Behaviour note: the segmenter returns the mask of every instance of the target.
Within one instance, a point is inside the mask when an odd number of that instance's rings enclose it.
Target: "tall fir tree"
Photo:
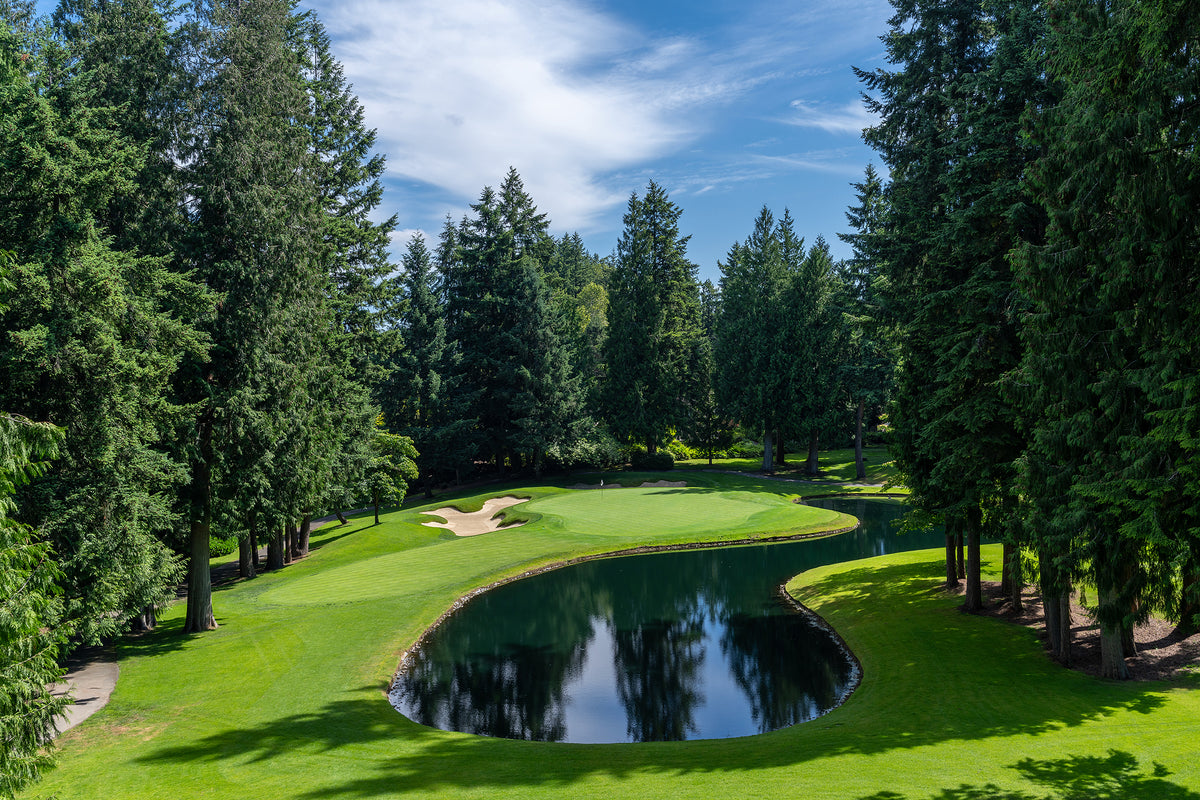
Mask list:
[[[0,402],[8,410],[63,426],[68,434],[61,460],[20,496],[21,517],[50,539],[59,555],[67,614],[76,619],[76,634],[82,641],[97,641],[171,598],[180,567],[167,545],[175,517],[166,499],[184,478],[179,462],[169,456],[168,440],[185,412],[167,399],[169,382],[184,354],[196,357],[204,352],[203,340],[187,322],[211,303],[200,288],[166,269],[162,260],[118,251],[97,223],[118,194],[133,192],[140,165],[139,148],[118,133],[114,109],[92,107],[86,83],[69,68],[69,53],[47,41],[22,71],[9,69],[0,98],[9,134],[3,137],[0,177],[6,196],[0,229],[17,256],[12,281],[25,301],[5,312],[0,353],[6,378]],[[17,63],[16,40],[5,30],[0,44],[6,64]],[[33,73],[41,85],[35,86],[24,76]]]
[[[852,207],[845,213],[853,232],[837,236],[852,247],[852,257],[841,263],[841,290],[835,302],[840,308],[846,332],[846,348],[840,363],[841,371],[840,382],[844,386],[855,414],[855,450],[856,480],[865,480],[866,476],[863,454],[863,432],[865,419],[881,412],[890,396],[892,374],[895,362],[893,329],[885,321],[881,299],[884,290],[881,239],[884,229],[886,210],[883,183],[872,165],[868,164],[862,182],[854,183],[858,205]]]
[[[867,107],[881,115],[881,123],[863,132],[891,169],[884,257],[889,305],[899,325],[901,353],[892,421],[897,459],[913,491],[913,503],[920,511],[942,517],[948,528],[965,531],[968,549],[966,609],[978,610],[982,603],[978,547],[986,525],[995,533],[1004,533],[1001,521],[1016,501],[1013,464],[1022,446],[1015,409],[1001,383],[1019,360],[1011,275],[1005,256],[1015,242],[1012,207],[1020,203],[1020,174],[1025,162],[1019,135],[1020,118],[1030,97],[1026,62],[1000,66],[996,45],[998,16],[1004,8],[970,0],[942,3],[899,1],[885,43],[897,71],[857,72],[877,97],[868,98]]]
[[[1200,282],[1196,247],[1200,238],[1197,198],[1196,51],[1200,18],[1193,3],[1162,4],[1069,2],[1052,6],[1044,50],[1046,73],[1062,96],[1032,113],[1032,143],[1042,150],[1029,175],[1032,192],[1049,211],[1043,236],[1031,236],[1017,258],[1021,286],[1029,298],[1022,377],[1031,388],[1031,441],[1025,461],[1025,491],[1029,494],[1048,595],[1065,595],[1069,578],[1082,576],[1096,587],[1103,674],[1114,679],[1129,676],[1125,657],[1133,654],[1132,629],[1154,606],[1182,616],[1196,593],[1197,476],[1195,299]],[[1063,659],[1071,657],[1064,610],[1059,612],[1058,650]]]
[[[670,201],[665,191],[652,180],[643,199],[633,193],[628,204],[610,286],[609,328],[604,351],[607,370],[603,395],[606,421],[616,436],[641,443],[653,454],[665,440],[670,430],[688,427],[693,398],[699,390],[693,368],[701,342],[699,294],[695,266],[686,257],[688,237],[679,235],[678,224],[682,210]]]
[[[236,465],[261,464],[268,452],[248,449],[255,440],[269,447],[272,430],[253,431],[256,426],[272,424],[271,408],[281,408],[275,389],[290,389],[296,374],[281,346],[287,340],[283,329],[320,304],[325,283],[317,271],[315,240],[322,228],[310,166],[310,138],[303,123],[309,115],[309,99],[301,75],[301,61],[292,45],[293,20],[289,3],[271,0],[253,5],[215,2],[204,7],[210,71],[202,76],[203,134],[191,159],[190,185],[197,205],[188,262],[209,287],[223,296],[220,305],[204,326],[214,341],[211,357],[190,367],[183,394],[199,405],[191,446],[188,606],[184,630],[195,632],[214,628],[208,558],[215,492],[230,496],[237,487]]]
[[[715,361],[720,367],[717,383],[719,404],[743,425],[763,432],[763,471],[772,471],[775,464],[773,445],[773,439],[788,418],[793,399],[788,393],[790,375],[788,364],[792,356],[786,342],[788,309],[784,306],[784,294],[791,278],[781,252],[776,223],[770,211],[764,206],[756,219],[753,231],[744,243],[733,246],[721,268],[721,313],[717,318]]]

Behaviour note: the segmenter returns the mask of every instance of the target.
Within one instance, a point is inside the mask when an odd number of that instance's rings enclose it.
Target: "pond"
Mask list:
[[[832,635],[782,597],[780,586],[794,575],[812,567],[898,551],[935,547],[944,543],[940,532],[897,534],[892,523],[905,511],[900,500],[831,497],[810,503],[856,515],[864,524],[853,532],[820,539],[762,545],[655,553],[589,561],[502,585],[474,598],[432,632],[395,682],[390,697],[394,706],[409,719],[436,728],[507,738],[580,743],[668,741],[753,735],[810,720],[837,706],[852,686],[853,666]]]

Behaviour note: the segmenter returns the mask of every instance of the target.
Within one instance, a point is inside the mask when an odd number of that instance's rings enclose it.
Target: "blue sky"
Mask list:
[[[653,2],[634,0],[306,0],[320,15],[388,160],[383,216],[396,213],[400,224],[392,252],[397,260],[413,230],[435,238],[447,213],[458,220],[485,185],[498,185],[510,165],[517,169],[541,211],[549,213],[554,234],[579,230],[590,249],[606,256],[616,247],[626,200],[653,178],[683,210],[680,232],[692,235],[688,253],[704,277],[719,278],[717,264],[734,242],[745,238],[764,203],[778,215],[787,206],[809,244],[821,232],[839,257],[849,253],[835,235],[846,230],[845,209],[855,198],[850,185],[877,156],[861,142],[860,129],[868,123],[851,65],[872,69],[885,64],[881,41],[891,9],[884,0],[854,0],[836,3],[711,0]]]
[[[852,186],[870,161],[885,174],[876,155],[861,142],[860,130],[871,121],[862,108],[851,65],[871,69],[885,65],[881,36],[891,12],[886,0],[768,2],[755,0],[304,0],[322,19],[389,164],[380,219],[395,213],[399,224],[392,250],[396,262],[413,231],[435,239],[447,214],[457,221],[486,185],[498,186],[510,165],[517,169],[539,208],[549,215],[555,235],[579,230],[590,249],[604,256],[616,249],[627,199],[655,179],[682,209],[681,232],[691,236],[688,253],[704,277],[719,279],[717,264],[734,242],[745,239],[764,203],[778,216],[787,206],[808,244],[823,233],[838,258],[850,253],[835,235],[846,230],[845,209],[855,199]],[[52,0],[39,0],[39,11],[52,11]]]

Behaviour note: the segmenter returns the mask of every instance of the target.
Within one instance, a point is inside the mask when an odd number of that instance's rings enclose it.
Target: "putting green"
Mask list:
[[[397,540],[397,546],[406,548],[320,571],[303,581],[286,581],[262,593],[261,603],[284,605],[339,604],[394,597],[427,595],[431,588],[441,588],[460,580],[463,561],[479,563],[478,577],[494,571],[497,563],[516,567],[564,557],[584,546],[593,553],[640,545],[781,535],[852,526],[856,520],[836,512],[792,503],[783,495],[758,491],[716,491],[705,488],[652,488],[559,491],[523,504],[522,509],[542,516],[530,524],[473,537],[434,538],[426,547],[411,548],[411,541]],[[427,519],[423,507],[400,516],[404,522],[414,526]],[[418,534],[428,540],[431,531],[427,526]]]
[[[839,514],[795,504],[775,494],[750,491],[715,491],[701,487],[673,488],[647,487],[575,491],[531,501],[527,510],[549,517],[560,518],[564,526],[591,535],[609,537],[654,532],[660,536],[688,533],[699,539],[707,532],[728,532],[734,530],[784,532],[806,530],[814,525],[834,523]]]

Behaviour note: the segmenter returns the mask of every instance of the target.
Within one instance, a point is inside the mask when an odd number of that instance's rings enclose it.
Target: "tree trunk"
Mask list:
[[[257,533],[257,527],[250,530],[250,543],[253,567],[255,572],[261,571],[262,567],[259,551],[259,547]]]
[[[1039,570],[1039,578],[1045,615],[1045,624],[1051,655],[1066,667],[1071,665],[1071,642],[1072,636],[1070,602],[1071,591],[1070,586],[1059,573],[1048,550],[1044,548],[1038,552]]]
[[[1059,628],[1059,635],[1060,649],[1057,655],[1060,662],[1065,666],[1070,667],[1073,661],[1072,652],[1073,631],[1071,613],[1071,590],[1068,584],[1057,599],[1059,610],[1057,616]]]
[[[957,566],[958,576],[961,580],[966,578],[966,564],[964,538],[961,528],[956,530],[957,560]]]
[[[855,452],[856,474],[856,480],[860,481],[864,481],[866,477],[865,467],[863,459],[863,419],[865,408],[865,399],[860,399],[858,404],[856,417]]]
[[[344,525],[348,524],[348,521],[341,510],[335,512],[336,517],[339,521],[339,525]]]
[[[1100,631],[1101,643],[1101,677],[1118,680],[1125,680],[1129,678],[1129,673],[1125,658],[1123,640],[1123,630],[1125,626],[1119,624],[1110,624],[1102,622]],[[1100,592],[1100,606],[1110,606],[1116,602],[1116,594],[1110,589]]]
[[[267,569],[272,571],[282,569],[284,562],[283,529],[282,525],[273,528],[267,546]]]
[[[253,549],[256,541],[255,532],[257,522],[255,512],[250,512],[246,536],[239,539],[239,576],[244,579],[251,579],[257,577],[257,559]]]
[[[1196,628],[1196,619],[1200,611],[1200,571],[1190,570],[1185,570],[1180,591],[1179,606],[1179,622],[1177,628],[1182,633],[1193,632]]]
[[[657,441],[651,437],[646,438],[646,446],[647,454],[652,456],[656,454],[658,449],[657,445]]]
[[[786,449],[784,443],[784,439],[780,430],[776,429],[774,438],[775,460],[776,467],[786,467]]]
[[[1006,565],[1009,569],[1010,575],[1010,594],[1011,610],[1015,613],[1023,612],[1023,600],[1024,578],[1020,543],[1016,542],[1011,545],[1012,550],[1011,561],[1006,559]]]
[[[981,511],[978,507],[973,507],[967,510],[966,518],[967,538],[967,552],[968,558],[966,578],[967,582],[964,609],[971,613],[976,613],[982,610],[981,566],[980,537]]]
[[[300,557],[306,557],[309,553],[311,529],[311,515],[306,515],[301,519],[299,538],[299,553]]]
[[[292,548],[293,534],[290,525],[285,521],[282,525],[280,533],[282,558],[284,566],[292,562]]]
[[[373,495],[374,517],[374,525],[380,525],[380,499],[378,494]]]
[[[1012,592],[1012,585],[1013,578],[1012,571],[1013,545],[1009,543],[1004,543],[1003,548],[1002,575],[1000,588],[1001,594],[1011,596]]]
[[[1121,625],[1122,649],[1123,656],[1127,658],[1138,656],[1138,649],[1134,635],[1135,631],[1133,626]]]
[[[763,440],[763,452],[762,471],[770,474],[773,470],[774,459],[773,458],[773,449],[772,432],[769,427],[764,427]]]
[[[248,531],[246,536],[239,539],[239,577],[246,579],[251,579],[256,577],[256,569],[255,560],[252,556],[251,552],[252,542],[252,533]]]
[[[133,618],[131,625],[131,630],[136,633],[142,633],[151,631],[155,628],[157,623],[156,610],[153,606],[145,606],[141,614]]]
[[[815,476],[819,476],[818,441],[818,434],[814,431],[810,437],[807,464],[806,470],[808,475]]]
[[[200,426],[200,457],[193,462],[192,475],[189,542],[190,556],[188,572],[188,593],[184,633],[195,633],[214,630],[218,627],[212,609],[212,592],[209,559],[211,523],[211,429],[207,421],[201,421]]]
[[[1053,594],[1046,581],[1045,575],[1043,573],[1042,598],[1044,610],[1044,623],[1047,636],[1047,641],[1051,654],[1057,658],[1061,648],[1061,628],[1059,619],[1060,607],[1057,595]]]
[[[953,534],[948,531],[945,534],[946,587],[957,587],[960,583],[958,578],[954,538]]]

